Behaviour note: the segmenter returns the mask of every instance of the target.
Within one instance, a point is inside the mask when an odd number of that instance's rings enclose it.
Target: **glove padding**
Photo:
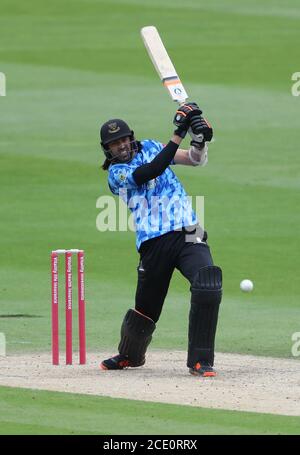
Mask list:
[[[193,134],[199,138],[199,142],[210,142],[213,136],[213,130],[211,126],[205,118],[200,115],[194,115],[191,119],[190,126],[193,133]]]
[[[186,136],[188,130],[191,124],[191,120],[195,117],[201,118],[202,111],[196,103],[186,103],[179,107],[175,115],[173,120],[173,124],[177,127],[174,133],[182,138]]]

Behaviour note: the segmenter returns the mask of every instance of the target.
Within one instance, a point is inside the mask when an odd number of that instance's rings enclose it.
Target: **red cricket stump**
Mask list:
[[[52,362],[55,366],[59,364],[59,326],[58,303],[58,255],[56,252],[52,252],[51,257],[51,265],[52,287]]]
[[[79,251],[77,256],[78,262],[78,301],[79,323],[79,364],[86,364],[86,345],[85,322],[85,299],[84,276],[84,251]]]
[[[66,299],[65,303],[66,321],[66,364],[71,366],[72,362],[72,304],[72,252],[68,251],[65,254],[65,275],[66,293],[65,295]]]

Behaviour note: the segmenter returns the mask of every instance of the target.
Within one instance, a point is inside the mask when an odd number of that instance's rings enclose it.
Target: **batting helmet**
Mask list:
[[[101,145],[104,151],[108,151],[108,144],[113,141],[126,137],[131,137],[132,139],[135,133],[131,130],[126,122],[120,119],[111,119],[103,124],[100,130],[100,135]]]

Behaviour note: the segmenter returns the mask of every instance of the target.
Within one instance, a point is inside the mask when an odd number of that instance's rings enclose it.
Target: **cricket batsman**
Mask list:
[[[191,374],[202,377],[212,377],[216,375],[214,368],[214,346],[218,315],[222,294],[222,270],[214,264],[207,241],[207,233],[202,229],[185,191],[170,165],[204,166],[207,162],[208,152],[207,143],[213,138],[213,130],[202,114],[201,110],[196,103],[186,103],[178,108],[174,117],[175,130],[169,142],[165,145],[155,140],[136,141],[134,133],[123,120],[113,119],[106,122],[101,126],[100,133],[101,144],[105,155],[105,161],[102,168],[108,171],[108,184],[112,193],[123,198],[133,215],[136,232],[136,246],[140,256],[134,307],[128,310],[122,322],[118,354],[102,361],[100,368],[106,370],[120,370],[144,365],[146,350],[150,343],[162,310],[174,269],[178,269],[190,284],[190,301],[188,341],[187,366]],[[178,148],[190,128],[198,140],[192,140],[189,150]]]

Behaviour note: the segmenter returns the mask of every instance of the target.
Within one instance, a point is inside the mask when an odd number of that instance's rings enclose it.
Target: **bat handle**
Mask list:
[[[192,139],[193,140],[197,142],[202,142],[204,138],[203,134],[197,135],[195,135],[192,131],[190,127],[188,131],[188,132],[190,136]],[[187,99],[183,99],[185,100],[178,100],[178,103],[181,107],[181,105],[185,104]]]

